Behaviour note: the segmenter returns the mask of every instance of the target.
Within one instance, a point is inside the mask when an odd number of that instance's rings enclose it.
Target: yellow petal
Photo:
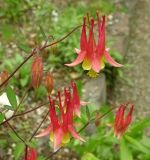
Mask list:
[[[65,144],[70,142],[70,134],[68,133],[66,133],[63,138],[62,143]]]
[[[105,67],[105,58],[103,57],[100,62],[101,68],[102,69],[106,68]]]
[[[91,69],[91,65],[90,61],[86,58],[86,60],[85,58],[82,64],[82,68],[85,70],[90,70]]]
[[[54,135],[51,131],[50,136],[50,141],[52,141],[53,143],[54,139]]]

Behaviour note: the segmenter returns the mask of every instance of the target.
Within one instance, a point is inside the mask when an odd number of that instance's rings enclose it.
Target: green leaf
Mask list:
[[[3,120],[5,119],[5,117],[1,112],[0,115],[0,123],[4,121]]]
[[[2,36],[3,39],[7,41],[11,40],[13,36],[14,30],[12,25],[5,24],[7,25],[1,25],[0,28]]]
[[[27,63],[28,67],[24,66],[20,69],[20,74],[21,78],[29,77],[30,73],[30,67],[32,67],[28,64]]]
[[[15,64],[22,63],[23,59],[23,58],[20,54],[16,54],[13,64]]]
[[[83,83],[81,80],[77,80],[79,81],[76,81],[77,88],[79,96],[81,97],[82,95]]]
[[[19,43],[18,48],[27,53],[28,53],[32,50],[29,48],[30,47],[24,44],[20,44]]]
[[[4,105],[5,108],[9,110],[13,110],[11,111],[15,110],[11,107],[13,106],[6,105]]]
[[[144,153],[149,153],[149,149],[147,148],[143,145],[137,140],[129,136],[126,135],[124,136],[126,140],[132,144],[136,149]]]
[[[133,160],[132,155],[128,147],[124,138],[121,139],[120,148],[120,160]]]
[[[15,108],[16,110],[17,104],[16,96],[13,90],[9,85],[6,89],[6,91],[7,97],[10,103],[14,110]]]
[[[46,157],[42,156],[40,156],[39,155],[38,160],[46,160]]]
[[[27,143],[29,147],[30,146],[32,148],[36,148],[37,144],[35,140],[31,140],[33,141]]]
[[[8,146],[8,141],[5,139],[1,137],[0,142],[0,148],[2,149],[3,148],[7,148]]]
[[[40,87],[35,90],[35,94],[37,99],[42,98],[46,95],[47,92],[45,87],[43,86],[38,86]]]
[[[25,77],[21,79],[20,78],[20,83],[22,87],[24,87],[28,84],[29,78],[27,75],[26,77]]]
[[[14,152],[15,160],[19,160],[20,158],[20,157],[24,151],[25,145],[22,143],[18,143],[14,150]]]
[[[14,132],[8,132],[8,133],[12,139],[13,141],[18,142],[22,142],[16,135]]]
[[[91,153],[86,153],[82,156],[81,160],[101,160],[99,159],[96,157],[94,157],[96,156]]]
[[[141,141],[141,142],[145,147],[149,148],[150,151],[150,138],[149,137],[144,135]]]
[[[139,131],[142,131],[146,128],[150,126],[150,117],[148,117],[146,118],[142,120],[141,120],[137,123],[131,128],[131,132],[135,133]]]

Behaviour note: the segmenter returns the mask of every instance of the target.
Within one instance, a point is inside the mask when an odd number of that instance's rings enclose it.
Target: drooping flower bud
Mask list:
[[[120,106],[117,111],[116,114],[114,125],[114,133],[117,138],[120,138],[124,133],[126,131],[132,120],[132,116],[134,108],[135,107],[131,104],[128,114],[125,116],[125,112],[129,104],[128,102],[127,104],[123,105]]]
[[[32,81],[31,79],[31,81],[33,88],[38,88],[40,85],[42,80],[43,72],[43,66],[42,57],[38,55],[37,54],[34,58],[32,65],[31,76]]]
[[[45,86],[48,92],[48,94],[50,94],[54,86],[53,76],[52,75],[50,72],[48,72],[45,77]]]
[[[0,84],[1,84],[8,78],[9,74],[7,70],[5,70],[1,72],[0,77]],[[5,87],[7,84],[8,83],[5,83]]]

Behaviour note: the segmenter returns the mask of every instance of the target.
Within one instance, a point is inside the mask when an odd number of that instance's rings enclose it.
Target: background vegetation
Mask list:
[[[0,4],[0,71],[7,69],[10,73],[15,69],[16,65],[21,63],[25,57],[29,54],[34,47],[42,43],[45,36],[51,35],[54,37],[49,39],[49,43],[53,41],[53,39],[58,39],[62,37],[76,26],[82,24],[83,17],[88,11],[94,18],[96,10],[100,10],[103,14],[110,15],[117,11],[118,12],[127,12],[128,10],[123,1],[121,1],[121,7],[117,7],[116,2],[109,0],[77,1],[66,1],[24,0],[3,0]],[[78,158],[82,160],[150,160],[150,140],[144,133],[145,129],[150,125],[150,118],[140,119],[135,120],[127,133],[118,141],[113,135],[112,123],[113,121],[113,114],[110,114],[97,123],[96,121],[96,132],[91,135],[85,133],[81,133],[86,137],[87,142],[81,145],[76,141],[72,141],[66,147],[74,151]],[[53,47],[46,50],[43,54],[48,65],[45,70],[51,69],[55,73],[61,74],[69,71],[69,73],[79,73],[78,89],[82,90],[81,76],[83,73],[80,66],[70,69],[64,67],[64,63],[72,61],[75,57],[73,48],[78,47],[79,45],[80,30],[77,30],[66,40]],[[9,156],[12,159],[19,160],[24,151],[24,146],[12,132],[6,132],[5,126],[0,126],[2,128],[0,131],[0,151],[6,160]],[[10,84],[16,86],[15,91],[20,98],[24,93],[25,88],[30,84],[31,59],[21,69],[11,81]],[[113,69],[109,65],[105,68],[104,72],[108,78],[108,84],[112,87],[116,76],[124,77],[121,69]],[[44,96],[46,96],[46,91],[44,87],[40,87],[33,96],[33,90],[30,90],[28,94],[29,98],[24,102],[28,105],[31,101],[30,96],[36,102],[45,101]],[[83,125],[87,122],[89,118],[92,118],[93,114],[88,115],[87,110],[83,108],[81,120],[81,125]],[[32,118],[30,121],[23,124],[18,120],[17,128],[21,127],[25,130],[24,136],[31,127]],[[100,111],[96,110],[94,106],[89,106],[90,109],[90,113],[100,112],[100,114],[105,113],[109,107],[105,105],[101,107]],[[111,53],[119,62],[124,58],[114,50]],[[39,152],[45,149],[44,153],[49,152],[49,145],[39,149]],[[29,145],[36,147],[40,144],[35,140]],[[39,160],[43,160],[45,155],[40,154]],[[107,40],[108,47],[114,42]],[[23,111],[26,109],[23,105],[19,111]],[[0,117],[0,122],[4,121],[2,115]],[[68,80],[70,75],[66,79]]]

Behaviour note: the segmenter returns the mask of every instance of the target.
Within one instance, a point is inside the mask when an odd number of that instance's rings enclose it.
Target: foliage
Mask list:
[[[138,120],[137,121],[132,123],[132,125],[129,129],[129,130],[121,139],[117,139],[117,138],[113,136],[113,126],[112,122],[113,116],[114,115],[110,114],[109,115],[101,120],[99,126],[95,126],[96,128],[96,132],[89,136],[85,134],[87,142],[82,144],[82,145],[76,141],[72,142],[69,146],[69,147],[73,148],[76,152],[80,154],[80,155],[84,160],[85,154],[85,153],[93,155],[96,158],[100,160],[128,160],[126,159],[131,160],[135,159],[140,160],[148,160],[150,157],[149,151],[150,149],[149,147],[150,141],[146,135],[145,136],[145,131],[148,126],[149,128],[150,122],[150,118],[146,118]],[[103,106],[100,111],[100,114],[105,113],[108,108],[109,110],[109,106]]]

